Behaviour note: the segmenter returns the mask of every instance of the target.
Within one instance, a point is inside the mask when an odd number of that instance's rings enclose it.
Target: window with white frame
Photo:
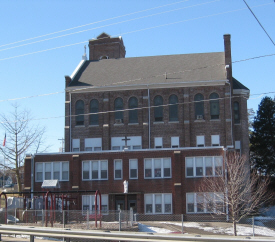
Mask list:
[[[144,161],[144,178],[170,178],[171,176],[171,158],[145,158]]]
[[[126,143],[125,139],[127,139],[127,147],[129,150],[138,149],[142,149],[142,137],[140,136],[127,136],[125,137],[112,137],[111,140],[111,149],[114,150],[124,150],[122,149],[126,148]]]
[[[205,145],[205,137],[202,135],[198,136],[196,136],[196,141],[197,147],[204,147]]]
[[[42,182],[45,180],[51,180],[56,179],[60,181],[69,181],[69,162],[67,161],[63,161],[61,162],[40,162],[35,164],[35,178],[36,182]]]
[[[172,194],[163,194],[159,193],[161,194],[146,194],[144,195],[145,207],[145,213],[148,214],[171,214],[172,212]]]
[[[72,150],[73,152],[77,152],[80,151],[80,139],[73,139],[72,142]]]
[[[195,177],[214,176],[221,176],[223,173],[223,158],[220,156],[208,156],[206,157],[186,157],[185,161],[186,171],[186,177]]]
[[[222,193],[211,192],[207,192],[205,193],[186,193],[186,209],[187,213],[219,213],[224,211],[224,194]]]
[[[108,180],[108,161],[106,160],[94,160],[92,161],[83,161],[82,164],[82,180]]]
[[[116,179],[121,180],[122,178],[122,160],[114,160],[114,179]]]
[[[86,212],[84,211],[89,210],[91,214],[95,212],[95,195],[82,195],[82,209],[84,214],[86,214]],[[108,211],[108,195],[104,194],[102,194],[101,197],[101,208],[103,213],[107,213]],[[100,201],[99,194],[97,197],[97,211],[99,211],[100,207],[99,208]]]
[[[101,151],[102,149],[102,138],[86,138],[85,141],[85,151]]]
[[[220,136],[218,135],[211,135],[211,145],[214,146],[220,146]]]
[[[138,179],[138,160],[136,159],[130,159],[129,162],[129,178],[132,179]]]
[[[179,146],[179,137],[171,137],[171,148],[178,148]]]
[[[155,148],[163,148],[163,141],[162,137],[155,137],[154,140],[155,144]]]
[[[235,141],[235,148],[236,150],[240,150],[241,148],[241,141]]]

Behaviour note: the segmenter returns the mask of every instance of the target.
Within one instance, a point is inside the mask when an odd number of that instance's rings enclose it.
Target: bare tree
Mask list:
[[[14,110],[8,116],[4,115],[0,115],[1,120],[1,124],[4,129],[6,133],[6,142],[5,146],[0,147],[0,151],[4,157],[5,161],[5,166],[3,163],[2,166],[6,169],[15,171],[18,188],[18,191],[21,192],[22,187],[22,183],[21,179],[20,172],[24,164],[24,159],[27,152],[35,151],[36,153],[41,150],[41,152],[45,151],[49,147],[44,147],[43,139],[45,132],[45,128],[38,125],[36,126],[31,124],[31,119],[29,111],[25,110],[20,111],[18,105],[14,104]]]
[[[210,177],[206,177],[200,186],[199,191],[203,194],[207,210],[213,212],[220,214],[228,215],[233,223],[233,227],[234,235],[237,236],[237,224],[241,219],[250,215],[255,215],[263,205],[272,199],[272,195],[267,190],[269,182],[269,178],[260,176],[256,171],[250,171],[250,166],[247,158],[243,155],[241,155],[237,152],[229,151],[226,157],[224,170],[216,171],[217,176],[216,178]]]

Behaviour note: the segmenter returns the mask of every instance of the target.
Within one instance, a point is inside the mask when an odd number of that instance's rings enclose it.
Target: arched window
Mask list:
[[[196,94],[194,98],[195,104],[195,119],[204,119],[204,97],[203,95],[199,93],[200,94]]]
[[[130,110],[129,111],[129,123],[138,123],[138,109],[137,111],[138,105],[138,99],[135,97],[131,97],[129,100],[128,105]]]
[[[123,123],[123,111],[117,111],[119,110],[123,110],[123,102],[122,98],[116,98],[115,101],[115,112],[116,110],[115,115],[115,122],[118,123]]]
[[[219,119],[219,95],[216,93],[212,93],[209,98],[210,100],[210,111],[211,119]]]
[[[155,122],[159,122],[163,121],[163,98],[159,95],[154,98],[154,120]]]
[[[239,103],[238,102],[234,102],[233,109],[234,107],[234,122],[235,124],[239,124],[240,122],[240,116],[239,107]]]
[[[174,94],[169,97],[169,121],[178,121],[178,97]]]
[[[84,101],[80,100],[79,99],[76,103],[75,109],[76,121],[76,125],[84,125]]]
[[[99,117],[98,113],[99,109],[99,104],[98,100],[94,99],[92,101],[91,99],[90,106],[90,125],[98,125],[99,123]]]

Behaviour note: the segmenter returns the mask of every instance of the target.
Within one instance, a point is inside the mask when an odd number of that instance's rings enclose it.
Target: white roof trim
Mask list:
[[[74,71],[71,75],[72,76],[70,76],[72,80],[73,80],[73,79],[76,75],[86,60],[81,60],[80,62]]]

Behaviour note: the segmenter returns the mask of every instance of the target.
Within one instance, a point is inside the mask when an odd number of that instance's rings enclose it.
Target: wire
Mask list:
[[[144,16],[131,19],[118,22],[109,24],[107,25],[97,27],[89,29],[83,30],[76,32],[63,35],[50,38],[33,42],[20,45],[11,47],[5,49],[1,49],[0,52],[3,51],[21,47],[33,44],[42,42],[59,38],[81,33],[97,29],[111,26],[124,23],[141,19],[158,15],[172,12],[177,11],[188,8],[193,7],[199,6],[205,4],[207,4],[218,1],[220,0],[214,0],[214,1],[203,3],[181,8],[170,10],[162,12]]]
[[[270,40],[273,44],[274,45],[275,45],[274,41],[272,39],[265,29],[256,16],[253,12],[252,10],[246,2],[247,1],[243,0],[246,5],[250,11],[257,21],[266,34],[268,36]]]

